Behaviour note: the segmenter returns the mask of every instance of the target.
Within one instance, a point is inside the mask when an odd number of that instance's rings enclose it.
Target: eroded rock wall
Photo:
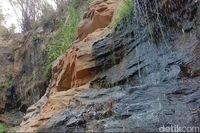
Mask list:
[[[7,36],[1,36],[0,39],[0,74],[1,72],[0,81],[0,111],[2,114],[5,110],[6,98],[7,91],[7,87],[9,87],[10,81],[11,80],[12,80],[13,69],[14,61],[14,53],[13,55],[15,48],[19,45],[13,45],[13,39],[12,39]],[[12,38],[16,38],[16,36],[12,36]],[[20,37],[20,35],[16,35],[19,37]]]
[[[45,39],[43,38],[48,36],[46,34],[29,31],[31,32],[15,34],[8,36],[1,37],[0,46],[0,55],[1,59],[0,72],[1,73],[0,82],[0,122],[7,124],[9,126],[14,126],[18,125],[22,120],[23,113],[25,113],[27,108],[31,105],[37,102],[44,94],[48,85],[48,80],[44,73],[44,68],[47,58],[46,46],[47,46]]]
[[[64,91],[69,89],[73,87],[78,87],[85,84],[89,83],[94,77],[96,73],[96,69],[95,62],[92,55],[92,47],[93,43],[101,38],[103,34],[106,35],[104,27],[105,28],[111,23],[114,12],[118,5],[120,0],[98,0],[93,3],[85,14],[81,23],[78,29],[78,39],[72,44],[72,48],[68,50],[66,54],[58,59],[54,64],[52,70],[52,78],[51,83],[52,91]]]
[[[102,28],[104,28],[108,26],[112,20],[114,13],[114,12],[118,5],[120,0],[97,0],[89,7],[88,11],[84,14],[83,20],[80,24],[79,28],[78,29],[78,39],[80,40],[84,39],[87,35],[93,32],[97,29]]]
[[[94,39],[90,46],[92,49],[89,57],[90,65],[96,69],[95,73],[90,80],[90,84],[81,87],[75,86],[71,86],[71,82],[67,87],[72,87],[59,90],[56,86],[57,80],[53,79],[51,83],[55,86],[50,87],[43,98],[36,104],[29,108],[19,131],[47,131],[52,132],[56,131],[67,132],[153,132],[158,132],[160,127],[165,126],[175,126],[175,125],[191,127],[199,127],[200,120],[199,113],[200,100],[199,71],[198,67],[199,61],[199,49],[200,41],[199,37],[200,31],[200,16],[199,12],[200,8],[198,1],[192,0],[177,6],[175,10],[168,5],[174,5],[172,1],[168,1],[134,0],[136,6],[130,15],[122,20],[113,33],[106,34],[100,39]],[[67,55],[56,62],[52,71],[66,74],[63,78],[67,79],[67,73],[72,74],[66,70],[75,70],[70,66],[75,66],[79,59],[75,63],[69,62],[65,64],[63,59],[75,59],[71,57],[79,57],[75,54]],[[85,46],[74,43],[75,49],[72,49],[68,52],[76,53],[78,48],[82,49]],[[88,63],[88,58],[82,58],[81,63]],[[56,67],[65,69],[58,71]],[[68,79],[73,79],[70,74]],[[89,36],[84,39],[91,39]],[[192,17],[187,14],[193,14]],[[176,2],[182,2],[182,0]]]
[[[47,86],[48,83],[46,75],[44,75],[45,65],[47,61],[47,42],[48,34],[44,33],[39,33],[32,31],[23,34],[21,39],[19,40],[15,40],[15,43],[18,43],[19,46],[15,49],[14,64],[14,75],[13,73],[14,81],[13,85],[14,84],[16,88],[19,99],[20,104],[27,106],[27,107],[38,101],[44,94],[48,85]]]

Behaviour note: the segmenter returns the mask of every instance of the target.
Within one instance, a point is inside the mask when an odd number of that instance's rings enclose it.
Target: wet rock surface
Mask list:
[[[58,92],[50,93],[43,104],[38,106],[38,110],[31,111],[27,113],[26,117],[18,131],[30,131],[41,132],[45,131],[54,132],[58,131],[63,132],[82,132],[86,131],[97,132],[158,132],[160,127],[165,126],[171,126],[178,125],[181,127],[199,127],[200,121],[200,91],[199,62],[199,49],[200,41],[198,37],[199,31],[198,31],[200,16],[199,12],[200,8],[197,2],[192,0],[185,3],[176,9],[169,9],[171,13],[162,12],[169,6],[159,7],[159,16],[154,16],[155,9],[150,8],[149,0],[142,0],[136,3],[136,13],[131,14],[129,17],[123,19],[121,24],[117,26],[114,32],[109,34],[102,38],[94,41],[92,47],[92,60],[96,69],[95,75],[87,85],[83,87],[75,87]],[[190,8],[185,7],[191,7],[188,12],[198,10],[193,17],[180,16],[180,12],[188,14],[182,11]],[[190,20],[190,30],[184,31],[184,24]],[[178,17],[182,20],[173,19],[166,22],[166,18],[170,18],[174,16]],[[144,13],[149,13],[154,17],[146,18]],[[31,112],[35,114],[30,116]],[[144,4],[148,4],[145,8]]]
[[[187,83],[183,78],[183,80],[168,82],[157,85],[142,86],[130,87],[117,87],[106,89],[91,89],[87,90],[81,94],[76,99],[78,103],[68,107],[61,113],[59,113],[50,119],[47,125],[38,131],[57,131],[55,130],[63,131],[76,132],[80,131],[109,132],[137,132],[142,131],[149,132],[147,131],[157,132],[159,131],[159,127],[163,126],[179,125],[180,127],[189,126],[199,126],[199,97],[200,92],[199,87],[199,77],[194,79],[187,79]]]

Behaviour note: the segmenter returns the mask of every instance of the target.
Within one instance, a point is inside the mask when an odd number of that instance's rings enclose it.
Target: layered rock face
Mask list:
[[[93,40],[88,39],[86,42],[82,41],[73,45],[73,48],[69,49],[71,50],[68,50],[67,54],[58,59],[53,66],[52,71],[52,78],[51,87],[53,92],[60,91],[64,91],[69,89],[73,87],[78,87],[87,83],[89,83],[94,76],[95,74],[95,69],[96,69],[94,61],[92,61],[93,59],[91,53],[91,47],[95,40],[95,36],[102,36],[100,35],[104,32],[102,31],[98,31],[88,36],[88,37],[93,36],[94,36]]]
[[[79,50],[86,47],[75,43],[73,48],[67,53],[71,52],[60,59],[59,59],[52,69],[53,73],[62,73],[66,75],[60,80],[62,84],[56,84],[58,80],[52,78],[51,85],[42,99],[36,104],[30,107],[19,130],[20,131],[46,131],[53,132],[57,131],[66,132],[153,132],[159,132],[162,126],[169,127],[178,125],[180,127],[199,127],[200,121],[200,113],[199,109],[200,105],[199,64],[200,26],[200,7],[198,1],[194,0],[188,1],[176,9],[171,10],[169,6],[161,6],[167,3],[161,3],[161,1],[140,0],[135,2],[135,10],[127,17],[123,19],[113,33],[100,32],[96,31],[83,40],[91,40],[90,48],[92,49],[89,58],[82,58],[83,60],[76,59],[77,62],[90,64],[90,68],[95,68],[95,73],[89,75],[93,77],[88,80],[89,84],[85,86],[77,85],[68,85],[66,80],[68,75],[70,80],[74,78],[70,75],[74,72],[67,70],[74,70],[74,61]],[[91,35],[99,33],[104,37],[99,39]],[[63,59],[72,61],[65,64]],[[168,3],[173,5],[170,0],[163,1]],[[173,12],[166,12],[166,7]],[[87,53],[79,57],[87,56]],[[58,68],[66,68],[63,70]]]
[[[111,23],[114,12],[115,8],[116,9],[119,2],[118,0],[113,1],[111,0],[98,0],[93,3],[89,8],[87,13],[85,13],[83,20],[80,25],[80,26],[78,30],[78,40],[73,44],[71,49],[69,49],[67,53],[56,61],[55,62],[52,69],[52,80],[51,85],[52,91],[62,91],[67,90],[73,87],[78,87],[85,84],[89,83],[94,77],[96,73],[96,69],[95,62],[92,56],[92,44],[96,41],[100,39],[103,34],[106,34],[104,28],[108,26]]]

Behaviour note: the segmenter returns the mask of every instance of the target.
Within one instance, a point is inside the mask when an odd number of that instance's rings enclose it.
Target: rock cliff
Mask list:
[[[0,71],[1,75],[0,84],[0,93],[1,91],[0,98],[0,121],[11,126],[15,126],[20,124],[22,120],[23,113],[25,113],[27,108],[31,105],[37,102],[44,94],[46,90],[48,84],[48,80],[43,74],[43,67],[46,61],[47,57],[46,48],[47,44],[44,43],[45,41],[43,37],[46,35],[36,33],[32,31],[31,32],[14,34],[10,36],[2,36],[0,43],[0,56],[1,60]],[[35,38],[39,35],[40,37]]]
[[[44,96],[35,104],[29,107],[23,121],[17,131],[36,132],[42,131],[57,132],[82,132],[86,131],[93,132],[158,132],[160,127],[164,126],[199,127],[200,121],[200,101],[199,68],[200,22],[200,9],[199,2],[195,0],[184,1],[180,0],[175,1],[171,0],[157,0],[153,1],[149,0],[133,0],[134,6],[129,16],[123,18],[114,31],[110,30],[108,26],[112,19],[111,19],[119,1],[105,0],[96,0],[85,15],[79,30],[78,40],[73,43],[72,48],[69,49],[66,54],[56,60],[52,68],[52,77],[48,88]],[[100,20],[106,20],[103,25]]]
[[[9,86],[9,78],[12,78],[12,73],[14,61],[14,55],[13,53],[14,49],[18,46],[16,45],[12,45],[12,40],[9,39],[5,37],[1,37],[0,40],[0,56],[1,60],[0,67],[0,74],[1,72],[0,82],[1,86],[0,87],[1,94],[0,99],[1,97],[0,104],[0,112],[4,112],[5,108],[6,97],[5,96],[6,90],[3,88],[7,88],[5,87]]]
[[[119,0],[111,1],[113,0],[98,0],[100,1],[96,1],[89,7],[88,12],[86,12],[80,25],[78,29],[78,38],[64,56],[60,57],[53,65],[52,72],[51,87],[50,85],[52,91],[62,91],[67,90],[74,87],[78,87],[86,84],[90,82],[94,77],[96,73],[96,68],[95,61],[92,54],[92,46],[94,42],[105,36],[106,32],[106,27],[111,23],[114,12],[117,7]]]
[[[14,61],[14,71],[13,73],[14,83],[18,97],[18,101],[20,102],[20,106],[25,106],[27,107],[38,101],[44,94],[48,85],[48,80],[46,76],[45,78],[44,72],[44,68],[43,68],[47,60],[47,40],[48,36],[44,34],[46,33],[39,33],[32,31],[33,32],[28,32],[21,35],[23,37],[20,39],[14,41],[18,44],[18,46],[15,50]],[[26,111],[25,109],[24,112]]]

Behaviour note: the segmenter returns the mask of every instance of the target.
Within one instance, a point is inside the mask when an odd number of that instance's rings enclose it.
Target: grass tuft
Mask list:
[[[65,14],[66,15],[64,19],[59,20],[58,31],[57,35],[52,38],[50,38],[49,42],[50,42],[47,49],[48,55],[48,59],[46,64],[43,69],[44,75],[49,76],[47,77],[51,76],[49,74],[52,64],[57,58],[65,53],[66,53],[67,49],[69,49],[74,40],[76,39],[78,26],[80,22],[84,12],[93,1],[93,0],[82,1],[78,0],[74,0],[72,1],[71,1],[70,5],[66,5],[67,13],[67,15]]]
[[[7,131],[7,129],[6,125],[5,125],[1,123],[0,124],[0,133],[3,133]]]
[[[77,29],[81,16],[80,17],[80,12],[73,7],[69,7],[68,14],[69,12],[68,21],[66,24],[64,21],[60,23],[60,26],[58,35],[54,38],[53,39],[48,47],[48,65],[58,58],[60,55],[64,54],[69,47],[70,47],[71,43],[75,40]]]

